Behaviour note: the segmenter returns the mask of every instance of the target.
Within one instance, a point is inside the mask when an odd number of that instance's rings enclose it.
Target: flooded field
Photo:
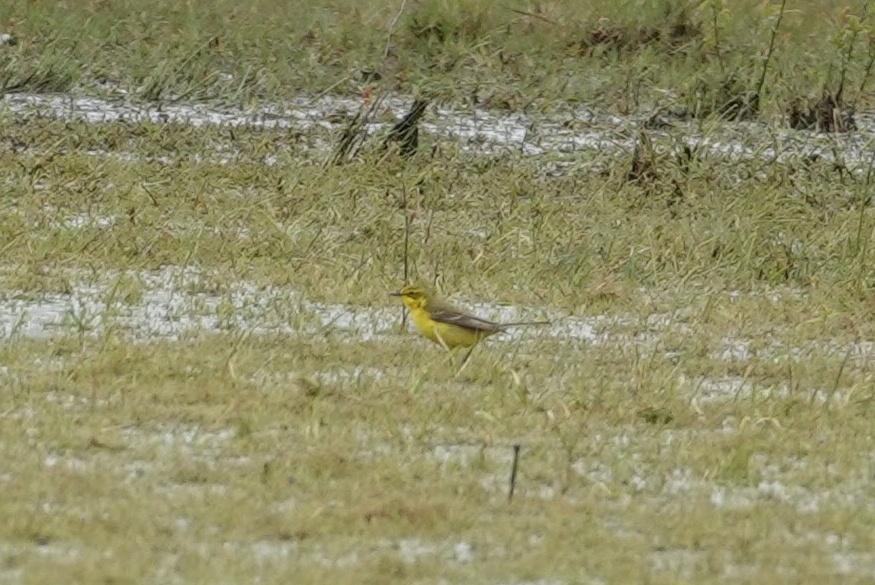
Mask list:
[[[819,161],[842,165],[855,174],[870,177],[875,160],[871,154],[875,143],[875,113],[859,112],[855,117],[858,127],[854,132],[831,135],[785,129],[779,126],[753,123],[720,123],[683,120],[670,111],[633,116],[620,116],[585,108],[564,108],[556,114],[499,113],[480,108],[465,110],[437,104],[419,127],[436,144],[448,144],[477,155],[519,154],[544,158],[545,168],[557,173],[579,161],[575,155],[583,150],[613,155],[630,155],[639,142],[639,133],[646,130],[658,144],[660,151],[677,156],[686,148],[697,156],[724,161],[755,161],[767,166],[776,163],[804,165]],[[329,150],[337,134],[354,115],[369,108],[369,99],[326,96],[303,97],[280,104],[264,105],[247,109],[174,101],[162,104],[138,103],[123,99],[87,98],[68,95],[10,94],[3,97],[2,107],[15,116],[45,116],[96,123],[114,122],[226,126],[295,131],[297,142],[318,152]],[[363,128],[367,134],[383,132],[404,115],[412,100],[401,95],[381,98],[376,118]],[[203,153],[208,161],[233,162],[234,152],[223,154]],[[264,164],[276,164],[276,157],[267,157]]]
[[[875,218],[872,181],[875,164],[875,14],[864,3],[803,0],[538,2],[335,0],[319,3],[214,0],[211,4],[31,0],[4,5],[0,23],[0,584],[84,583],[609,585],[614,584],[875,583]],[[467,311],[495,321],[550,321],[493,335],[466,356],[420,338],[393,292],[409,282],[427,285]]]
[[[493,585],[555,585],[625,583],[872,583],[875,578],[875,350],[872,170],[875,163],[875,114],[863,99],[845,127],[842,91],[823,94],[834,132],[791,129],[820,111],[789,106],[784,86],[752,116],[706,115],[693,108],[686,77],[671,90],[649,87],[640,106],[634,76],[669,78],[695,61],[685,40],[710,43],[702,57],[724,67],[718,5],[707,4],[709,35],[679,20],[664,30],[595,20],[600,28],[572,36],[549,8],[507,8],[528,32],[548,24],[570,54],[544,80],[518,53],[488,50],[426,60],[429,100],[414,142],[390,147],[390,139],[416,101],[407,81],[380,92],[355,79],[377,80],[381,72],[366,70],[289,95],[277,88],[347,60],[310,28],[287,42],[313,51],[294,73],[272,70],[260,55],[242,72],[230,66],[237,6],[219,12],[229,33],[208,38],[134,83],[102,60],[87,77],[48,47],[31,68],[19,56],[34,47],[0,33],[0,188],[0,583],[483,583]],[[478,344],[467,361],[418,336],[392,292],[407,282],[424,282],[470,312],[501,322],[546,320],[546,326],[510,330]],[[427,44],[460,42],[480,20],[420,16],[370,42],[389,67],[412,57],[392,47],[393,34]],[[496,58],[529,83],[506,88],[489,76],[455,79],[452,71]],[[655,43],[670,53],[670,66],[658,71],[623,56]],[[864,94],[868,71],[858,66],[847,74]],[[201,88],[233,87],[236,91],[201,98]],[[232,72],[195,66],[213,57]],[[760,107],[749,91],[732,103]],[[617,58],[589,54],[604,43]]]

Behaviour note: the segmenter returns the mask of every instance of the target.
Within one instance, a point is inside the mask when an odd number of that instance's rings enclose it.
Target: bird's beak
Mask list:
[[[391,296],[400,297],[401,295],[402,294],[398,291],[396,291],[388,293],[390,297]]]

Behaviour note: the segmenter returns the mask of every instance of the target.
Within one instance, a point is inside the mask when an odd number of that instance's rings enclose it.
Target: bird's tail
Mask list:
[[[525,322],[520,322],[502,323],[501,325],[502,329],[507,328],[521,326],[538,326],[549,325],[552,323],[549,321],[523,321]]]

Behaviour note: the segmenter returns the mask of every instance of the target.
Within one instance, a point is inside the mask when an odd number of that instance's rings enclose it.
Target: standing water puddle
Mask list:
[[[202,280],[198,270],[167,266],[162,270],[141,272],[128,271],[108,275],[97,281],[73,280],[69,292],[32,294],[0,290],[0,338],[45,338],[53,335],[94,334],[112,328],[128,333],[135,339],[177,339],[188,334],[241,330],[257,334],[311,335],[330,331],[364,341],[396,331],[400,316],[399,306],[370,307],[313,302],[294,290],[276,287],[261,287],[246,281],[232,283],[218,292]],[[553,324],[537,333],[518,331],[509,332],[500,337],[505,340],[545,336],[592,343],[601,343],[619,339],[605,332],[627,320],[621,317],[595,316],[568,317],[552,314]],[[514,307],[479,305],[478,310],[501,321],[519,320],[528,312]]]
[[[10,94],[3,97],[0,108],[17,115],[34,115],[99,123],[116,121],[188,124],[196,127],[207,125],[294,130],[312,139],[308,142],[321,151],[330,148],[334,137],[365,104],[361,98],[328,96],[296,98],[285,102],[244,109],[200,103],[140,103],[92,97],[76,97],[69,95]],[[576,153],[591,151],[626,154],[634,150],[639,131],[647,127],[650,116],[618,116],[578,107],[559,114],[532,114],[497,112],[480,108],[460,109],[444,106],[433,106],[420,125],[421,129],[439,142],[451,143],[472,154],[490,155],[506,153],[567,158]],[[699,154],[730,160],[761,160],[767,163],[817,159],[841,163],[854,172],[867,172],[873,163],[872,146],[875,142],[875,114],[863,113],[856,116],[858,130],[851,133],[827,135],[786,129],[753,122],[710,124],[681,121],[668,121],[669,130],[647,129],[649,135],[668,139],[668,146],[657,142],[657,149],[679,151],[688,146]],[[406,113],[411,99],[395,96],[384,99],[376,117],[381,120],[367,124],[366,131],[370,134],[386,130]]]

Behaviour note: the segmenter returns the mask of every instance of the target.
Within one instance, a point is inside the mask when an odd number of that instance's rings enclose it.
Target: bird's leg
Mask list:
[[[441,346],[449,353],[451,353],[451,349],[449,347],[443,339],[436,327],[434,330],[434,334],[438,341]]]
[[[437,340],[441,346],[445,349],[447,353],[447,357],[449,365],[452,366],[454,361],[454,353],[453,351],[444,340],[436,328],[434,333]]]
[[[467,364],[475,346],[476,346],[476,343],[471,345],[471,346],[465,354],[463,358],[459,368],[456,374],[457,377],[463,370]]]
[[[471,345],[471,346],[465,354],[465,355],[462,361],[462,368],[467,363],[476,345],[476,343]]]
[[[437,340],[440,344],[447,352],[448,358],[451,365],[453,363],[455,355],[453,351],[444,340],[437,329],[435,329],[434,333]],[[474,346],[472,345],[466,353],[458,370],[455,375],[458,376],[464,368],[472,351]]]

